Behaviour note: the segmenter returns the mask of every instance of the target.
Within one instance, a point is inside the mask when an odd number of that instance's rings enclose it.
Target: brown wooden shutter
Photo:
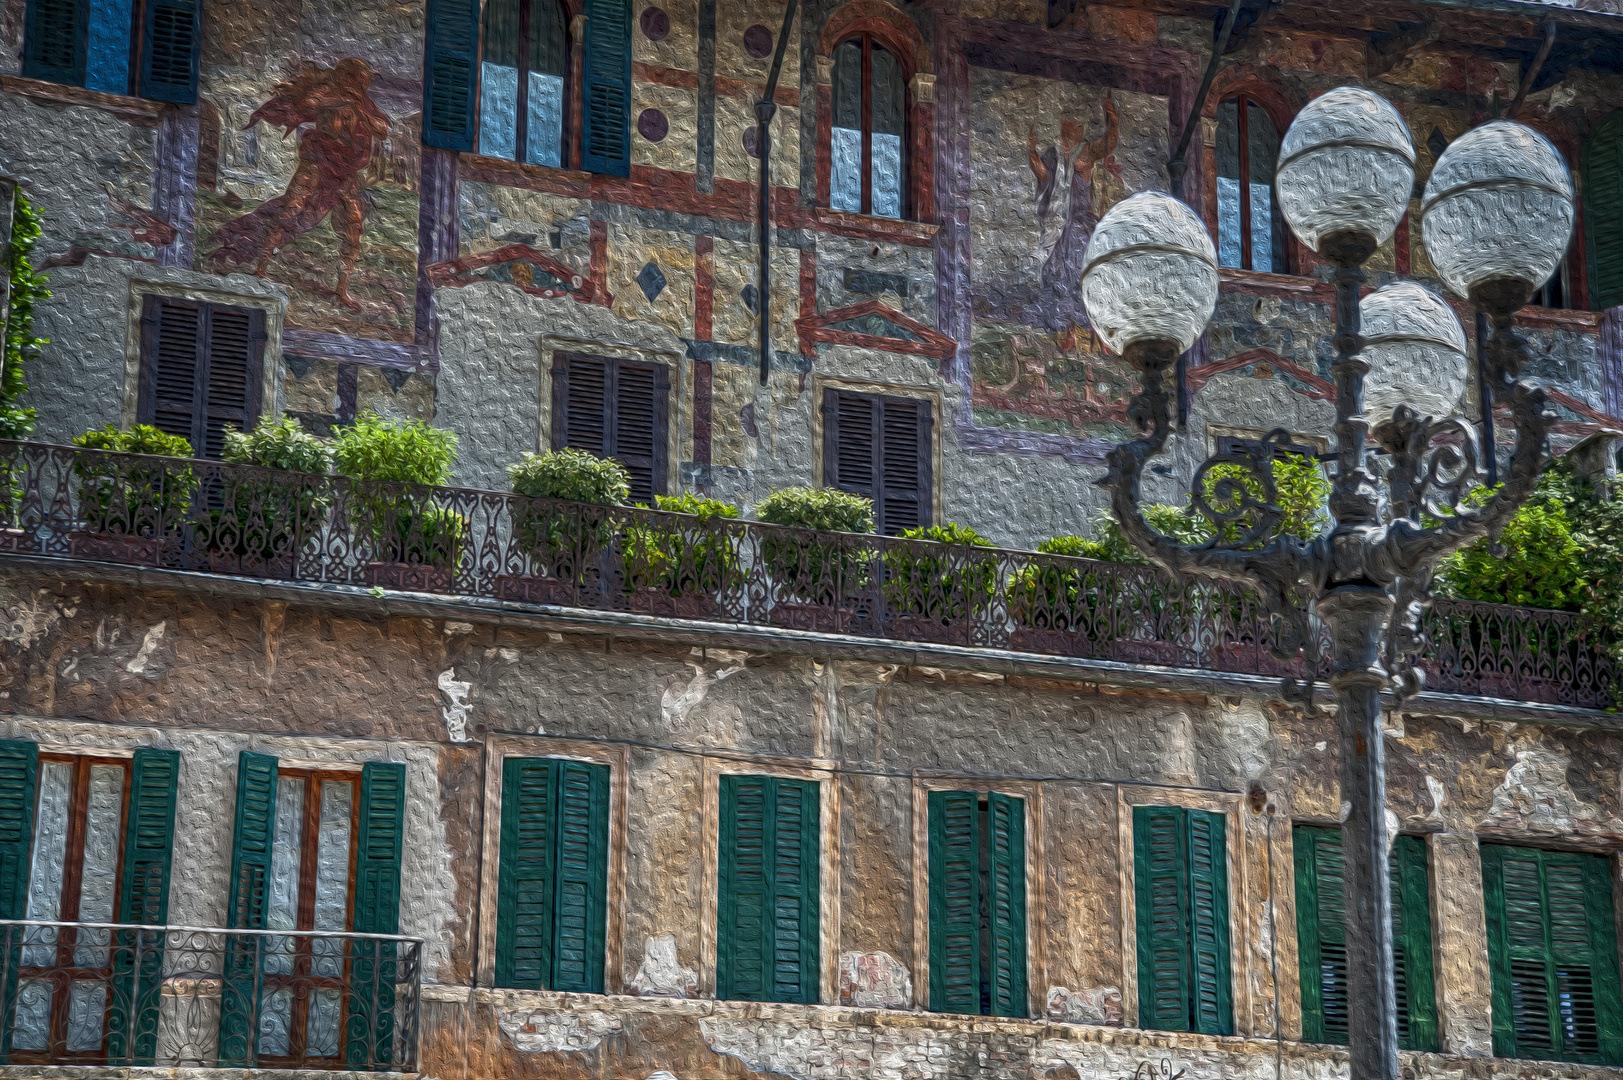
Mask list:
[[[667,491],[668,453],[669,368],[665,365],[558,352],[553,373],[553,449],[571,447],[620,461],[630,475],[631,502],[652,505],[656,496]]]
[[[263,310],[206,304],[181,299],[147,296],[142,305],[142,364],[137,420],[189,440],[196,456],[220,458],[226,429],[247,430],[258,418],[266,319]]]
[[[829,389],[824,394],[824,485],[873,499],[876,532],[896,536],[905,529],[932,524],[932,452],[930,403],[919,399],[876,396]]]

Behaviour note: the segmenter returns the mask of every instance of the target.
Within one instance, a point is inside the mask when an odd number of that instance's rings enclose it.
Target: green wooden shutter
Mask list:
[[[399,896],[403,849],[406,772],[403,764],[372,762],[363,766],[351,929],[357,933],[398,934]],[[394,988],[398,965],[397,950],[393,942],[356,941],[353,947],[345,1058],[350,1067],[384,1068],[391,1062],[395,1031]]]
[[[1481,846],[1493,992],[1494,1048],[1498,1056],[1623,1064],[1623,1037],[1609,863],[1604,857],[1495,845]]]
[[[200,31],[201,0],[146,0],[139,95],[149,99],[188,104],[196,101]]]
[[[1425,839],[1419,836],[1399,835],[1394,842],[1390,857],[1390,872],[1392,888],[1392,912],[1400,1046],[1406,1049],[1435,1052],[1440,1048],[1433,975],[1429,881]]]
[[[809,1003],[817,1001],[819,986],[819,903],[818,795],[815,783],[767,777],[722,776],[721,801],[718,925],[718,998]]]
[[[607,873],[608,766],[561,759],[553,765],[556,790],[556,851],[553,906],[554,920],[550,989],[602,994],[604,985]]]
[[[552,968],[552,882],[554,871],[552,760],[509,758],[503,762],[503,793],[499,869],[495,982],[498,987],[544,989]]]
[[[631,83],[631,0],[585,0],[586,25],[583,64],[583,99],[581,168],[586,171],[624,177],[629,175]]]
[[[0,740],[0,918],[21,919],[25,917],[35,813],[38,766],[38,747],[32,742]],[[0,1064],[9,1063],[13,1025],[9,1020],[15,1015],[21,950],[21,934],[15,929],[11,933],[3,983],[0,987]]]
[[[1025,811],[1024,800],[992,791],[988,796],[989,909],[991,926],[990,987],[990,1010],[992,1015],[1022,1017],[1030,1015],[1027,988],[1026,909],[1024,823]]]
[[[1183,809],[1174,807],[1140,806],[1133,810],[1135,889],[1135,905],[1137,928],[1139,1022],[1141,1028],[1181,1031],[1190,1030],[1190,1007],[1192,994],[1187,839]]]
[[[1303,1032],[1305,1042],[1344,1044],[1348,1042],[1348,1007],[1344,872],[1340,829],[1299,826],[1293,830]]]
[[[274,845],[276,788],[278,762],[275,757],[244,751],[239,756],[235,822],[226,926],[233,929],[265,929],[271,858]],[[228,936],[224,961],[219,1042],[220,1067],[250,1067],[257,1057],[257,1030],[261,987],[260,972],[261,941],[254,936]]]
[[[89,0],[28,0],[25,15],[23,51],[23,76],[30,78],[72,85],[83,85],[86,71],[89,18]]]
[[[122,858],[119,923],[166,925],[180,756],[174,751],[143,748],[136,750],[132,762],[126,829]],[[121,931],[113,956],[114,978],[112,997],[108,1007],[108,1059],[147,1067],[154,1063],[157,1044],[165,937],[162,931],[147,932]]]
[[[1186,814],[1189,837],[1188,850],[1190,865],[1190,908],[1193,990],[1191,1017],[1193,1030],[1215,1035],[1233,1035],[1229,913],[1227,887],[1225,817],[1221,814],[1189,809]]]
[[[982,963],[979,942],[980,887],[980,834],[977,792],[960,791],[930,791],[927,803],[929,838],[929,982],[930,1008],[935,1011],[977,1014],[981,1012]]]
[[[1594,128],[1585,146],[1582,179],[1583,216],[1586,230],[1589,298],[1592,309],[1601,310],[1623,303],[1623,110],[1614,110]]]
[[[475,116],[479,39],[479,0],[428,0],[426,14],[424,85],[424,103],[422,111],[422,140],[424,144],[448,150],[470,152],[474,150]]]

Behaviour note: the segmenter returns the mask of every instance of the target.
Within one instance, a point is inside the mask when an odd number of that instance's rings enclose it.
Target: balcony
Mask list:
[[[416,1070],[422,941],[398,936],[308,931],[288,932],[164,926],[0,920],[5,945],[0,954],[0,1065],[23,1066],[153,1067],[412,1072]]]
[[[1259,596],[1226,585],[1178,583],[1151,569],[1027,552],[794,529],[751,522],[540,500],[487,491],[370,483],[201,461],[114,454],[33,443],[0,443],[0,460],[12,477],[0,495],[0,553],[53,562],[109,564],[290,583],[315,589],[428,594],[542,613],[573,609],[735,628],[771,628],[865,641],[949,646],[1149,668],[1276,678],[1322,676],[1327,643],[1320,628],[1315,667],[1273,655],[1275,627]],[[1573,613],[1439,600],[1425,618],[1431,646],[1423,661],[1428,691],[1590,710],[1612,708],[1617,672],[1604,646]]]

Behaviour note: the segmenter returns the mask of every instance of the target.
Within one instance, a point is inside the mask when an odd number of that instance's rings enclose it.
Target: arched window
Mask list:
[[[1609,114],[1591,133],[1585,147],[1583,165],[1583,215],[1586,229],[1589,300],[1594,309],[1603,310],[1623,303],[1623,109]]]
[[[1280,136],[1271,115],[1256,102],[1244,94],[1222,101],[1217,110],[1216,173],[1219,265],[1276,274],[1286,272],[1283,222],[1273,197],[1273,183],[1279,155]]]
[[[866,33],[842,42],[833,52],[830,164],[830,205],[831,209],[900,219],[906,213],[907,170],[906,151],[907,80],[899,57]]]
[[[481,154],[539,165],[559,167],[564,161],[565,90],[569,71],[566,21],[558,0],[487,0],[483,17],[483,51],[480,69],[480,111],[478,149]]]

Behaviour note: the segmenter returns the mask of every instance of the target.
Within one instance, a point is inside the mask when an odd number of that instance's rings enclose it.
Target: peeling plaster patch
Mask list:
[[[473,627],[471,623],[452,621],[447,621],[444,626],[444,634],[448,636],[455,635],[471,634],[473,631]]]
[[[471,690],[471,682],[455,680],[455,668],[440,673],[437,682],[438,689],[448,698],[448,703],[442,706],[442,713],[450,740],[456,742],[466,741],[466,722],[472,710],[467,698]]]
[[[1436,819],[1441,820],[1441,809],[1445,796],[1445,788],[1441,781],[1435,777],[1427,775],[1425,779],[1428,792],[1432,800],[1432,809],[1428,816]]]
[[[502,1007],[498,1013],[498,1025],[518,1050],[528,1053],[570,1051],[579,1052],[594,1050],[605,1036],[619,1033],[622,1029],[621,1019],[615,1015],[597,1010],[565,1013],[549,1010],[531,1010]]]
[[[1623,820],[1604,818],[1601,809],[1582,800],[1572,789],[1566,777],[1571,758],[1563,752],[1525,741],[1515,749],[1516,761],[1506,772],[1504,781],[1494,791],[1490,808],[1484,823],[1508,820],[1524,829],[1548,833],[1593,832],[1623,833]]]
[[[168,622],[164,619],[147,631],[136,654],[126,665],[126,671],[136,675],[145,675],[153,653],[161,641]]]
[[[1327,741],[1319,741],[1314,746],[1315,752],[1323,753],[1327,747]]]
[[[1123,1025],[1123,1009],[1121,991],[1113,986],[1073,992],[1064,987],[1050,987],[1046,999],[1046,1016],[1050,1021],[1119,1027]]]
[[[72,617],[76,609],[59,609],[41,599],[50,594],[41,589],[35,597],[19,596],[15,603],[0,603],[0,641],[15,642],[24,650],[30,649],[51,631],[63,617]]]
[[[841,953],[839,964],[839,991],[841,1004],[862,1008],[906,1009],[911,1007],[913,994],[910,976],[905,967],[887,952]]]
[[[1271,734],[1269,722],[1259,701],[1242,702],[1240,707],[1224,710],[1220,715],[1222,744],[1232,771],[1250,780],[1260,777],[1269,766]]]
[[[675,935],[670,932],[646,937],[644,957],[632,981],[631,992],[637,996],[689,998],[696,997],[698,992],[698,979],[696,970],[680,965]]]
[[[510,648],[504,647],[498,650],[498,654],[503,661],[507,663],[513,663],[518,661],[521,655],[518,650]]]
[[[711,686],[746,668],[749,652],[721,649],[705,651],[695,648],[691,652],[688,664],[694,671],[694,677],[684,686],[671,685],[666,688],[661,700],[662,716],[666,724],[681,723],[703,701]],[[721,662],[713,676],[704,670],[704,660],[712,658]]]

